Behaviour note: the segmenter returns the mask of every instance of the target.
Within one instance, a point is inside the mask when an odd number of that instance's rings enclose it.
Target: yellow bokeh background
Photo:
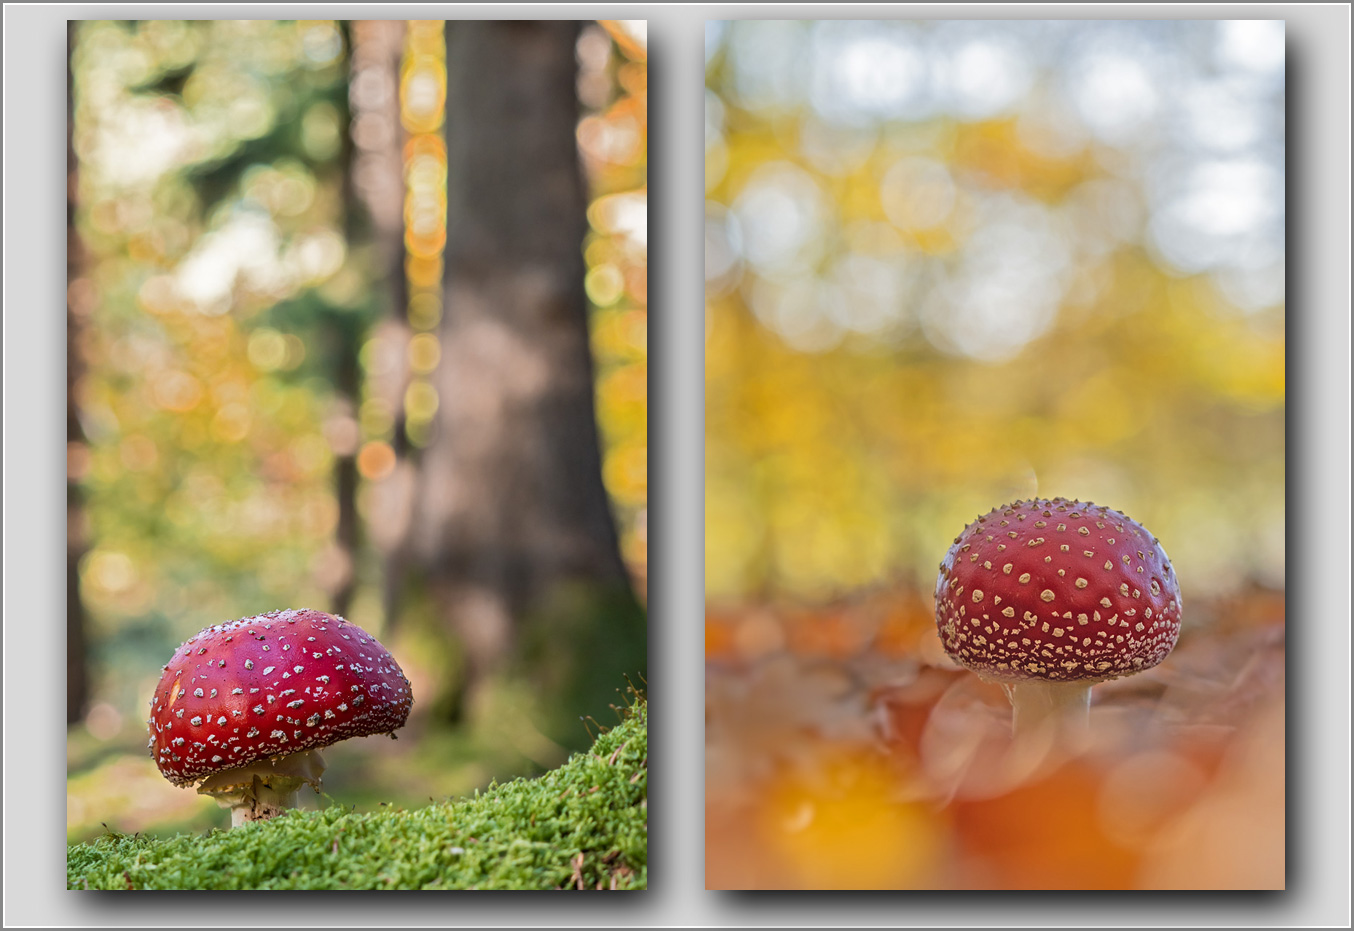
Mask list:
[[[1282,888],[1285,533],[1284,28],[1281,22],[802,21],[711,22],[706,33],[705,158],[705,290],[706,884],[713,888],[1131,889],[1135,888]],[[1079,755],[1019,761],[1010,754],[1011,705],[1002,690],[955,666],[936,637],[933,598],[937,567],[954,537],[974,518],[1005,502],[1038,496],[1090,500],[1125,512],[1157,535],[1180,577],[1185,614],[1179,646],[1158,668],[1092,689],[1091,747]],[[1227,821],[1245,803],[1253,819]]]

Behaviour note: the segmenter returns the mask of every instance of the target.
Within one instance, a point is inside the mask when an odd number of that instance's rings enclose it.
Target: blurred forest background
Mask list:
[[[162,665],[181,641],[207,625],[290,606],[339,612],[380,637],[412,680],[416,706],[399,740],[364,738],[327,749],[326,791],[349,806],[418,805],[556,765],[614,718],[628,680],[641,687],[646,665],[647,337],[647,60],[644,22],[202,21],[71,22],[69,34],[68,339],[68,837],[75,842],[112,830],[168,832],[223,824],[215,803],[165,782],[146,753],[145,715]]]
[[[1284,881],[1285,260],[1285,54],[1283,22],[932,22],[711,22],[706,33],[705,155],[707,884],[716,888],[1282,888]],[[1011,709],[1003,693],[950,663],[935,632],[933,597],[938,562],[962,527],[994,506],[1035,495],[1086,499],[1124,511],[1160,538],[1182,581],[1185,626],[1177,649],[1158,669],[1093,689],[1094,748],[1086,755],[1002,782],[997,776]]]

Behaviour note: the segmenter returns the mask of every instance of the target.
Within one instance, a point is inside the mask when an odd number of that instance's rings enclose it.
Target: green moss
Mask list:
[[[628,709],[621,724],[599,735],[590,751],[575,754],[566,763],[540,777],[493,785],[472,797],[416,809],[359,814],[335,805],[316,812],[293,811],[277,819],[199,835],[180,834],[166,839],[110,834],[89,843],[68,846],[68,889],[545,889],[568,888],[640,889],[647,887],[647,704],[641,699]]]

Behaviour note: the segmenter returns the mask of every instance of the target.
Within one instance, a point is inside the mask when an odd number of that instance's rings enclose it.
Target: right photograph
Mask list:
[[[705,886],[733,890],[1269,890],[1286,888],[1285,755],[1285,26],[1281,20],[863,21],[709,21],[705,37]]]

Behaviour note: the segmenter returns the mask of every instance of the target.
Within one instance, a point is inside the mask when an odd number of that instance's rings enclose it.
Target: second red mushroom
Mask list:
[[[1177,578],[1158,540],[1122,512],[1091,503],[1054,498],[1018,501],[996,509],[970,523],[955,540],[941,563],[935,591],[937,628],[948,656],[985,678],[1004,686],[1014,706],[1014,729],[1017,735],[1062,718],[1085,721],[1092,684],[1140,672],[1161,662],[1173,649],[1180,631],[1181,601]]]

